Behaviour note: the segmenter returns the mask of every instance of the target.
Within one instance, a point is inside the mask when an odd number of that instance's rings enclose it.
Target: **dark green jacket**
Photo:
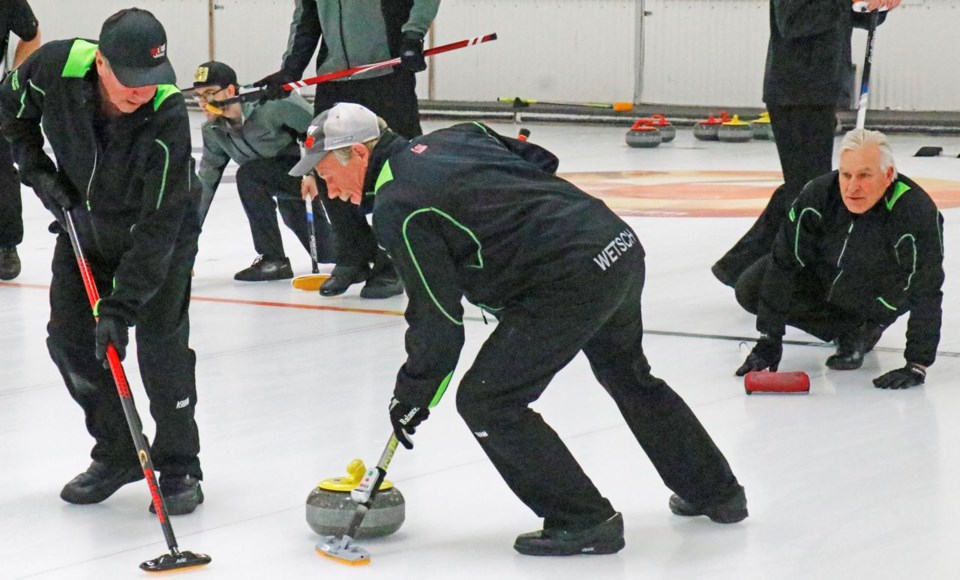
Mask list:
[[[299,157],[298,138],[305,134],[314,115],[311,105],[298,93],[291,93],[287,98],[256,103],[243,103],[243,124],[233,127],[225,117],[218,117],[204,123],[201,129],[203,151],[199,169],[199,177],[206,196],[212,196],[217,188],[227,164],[232,160],[238,165],[257,159],[263,159],[281,156]]]
[[[173,85],[160,85],[153,100],[110,124],[109,134],[98,139],[94,125],[100,101],[95,60],[96,43],[81,39],[53,41],[42,46],[5,79],[0,89],[0,129],[10,143],[24,183],[32,183],[40,173],[63,173],[73,187],[79,209],[80,227],[91,234],[85,240],[87,252],[115,267],[114,290],[102,298],[99,309],[102,314],[116,314],[135,324],[140,307],[153,295],[166,276],[174,248],[180,243],[194,243],[197,235],[196,210],[200,189],[192,171],[190,128],[183,95]],[[44,151],[44,134],[51,145],[55,162]]]
[[[302,77],[319,42],[320,46],[316,63],[317,75],[382,61],[399,56],[402,34],[410,30],[424,36],[438,12],[439,0],[297,0],[289,37],[287,50],[283,58],[283,68],[298,79]],[[387,68],[365,74],[362,78],[370,78],[390,73],[393,69]]]
[[[925,191],[906,176],[899,175],[875,206],[863,214],[853,214],[846,209],[840,194],[838,172],[834,171],[809,182],[791,208],[789,218],[779,232],[773,248],[773,264],[763,280],[757,322],[758,331],[773,335],[782,335],[791,304],[795,281],[799,276],[814,277],[826,291],[825,299],[829,304],[873,322],[888,323],[909,311],[905,357],[907,361],[928,366],[934,362],[939,341],[942,315],[943,253],[943,216]]]

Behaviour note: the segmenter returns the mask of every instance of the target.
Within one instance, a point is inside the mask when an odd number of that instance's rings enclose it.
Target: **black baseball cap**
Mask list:
[[[228,86],[237,84],[237,76],[235,71],[229,66],[221,62],[213,61],[209,61],[198,66],[194,74],[193,88],[197,89],[209,86],[218,86],[225,89]]]
[[[162,84],[176,84],[176,75],[167,57],[167,39],[164,28],[151,12],[136,8],[130,8],[119,11],[108,18],[103,24],[99,39],[99,50],[109,62],[110,66],[120,83],[127,87],[137,87]]]

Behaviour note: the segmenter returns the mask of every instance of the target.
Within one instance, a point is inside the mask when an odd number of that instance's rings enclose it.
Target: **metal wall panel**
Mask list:
[[[43,41],[79,37],[97,40],[103,22],[112,14],[122,9],[135,6],[151,11],[163,24],[168,38],[168,56],[175,69],[179,86],[190,86],[196,65],[207,59],[207,4],[206,0],[42,0],[28,0],[39,22]]]
[[[444,100],[489,101],[505,95],[556,101],[630,101],[633,96],[638,67],[635,54],[636,36],[635,17],[639,2],[632,0],[443,0],[435,23],[436,45],[493,32],[500,38],[495,42],[436,57],[433,61],[436,81],[435,97]]]
[[[501,37],[495,42],[433,58],[431,74],[418,74],[418,93],[425,97],[432,77],[434,99],[487,102],[507,95],[555,101],[625,101],[718,107],[761,106],[762,78],[768,31],[768,0],[443,0],[434,30],[435,45],[494,31]],[[954,39],[960,19],[960,0],[905,0],[878,32],[872,84],[871,108],[957,111],[960,107],[960,45]],[[31,0],[46,40],[79,36],[97,38],[102,20],[120,8],[136,5],[153,11],[164,22],[169,38],[169,54],[182,85],[189,85],[195,65],[208,59],[208,0]],[[215,49],[217,57],[237,68],[241,82],[249,82],[277,69],[286,41],[295,0],[215,0]],[[854,63],[861,66],[865,34],[857,31],[854,37]]]
[[[639,100],[646,103],[688,105],[761,106],[763,73],[768,35],[768,1],[761,0],[646,0],[645,5],[648,14],[644,19],[644,53],[643,88]]]
[[[870,87],[870,108],[901,110],[934,111],[960,111],[960,43],[956,39],[957,29],[960,24],[960,0],[905,0],[876,32]],[[866,31],[856,30],[853,39],[853,58],[859,73],[865,53]]]

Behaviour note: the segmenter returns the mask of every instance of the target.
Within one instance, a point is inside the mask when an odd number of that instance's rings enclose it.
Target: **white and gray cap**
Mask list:
[[[326,154],[330,151],[373,140],[381,136],[376,114],[360,104],[342,102],[323,112],[311,121],[301,152],[301,159],[288,173],[293,176],[301,176],[310,173]]]

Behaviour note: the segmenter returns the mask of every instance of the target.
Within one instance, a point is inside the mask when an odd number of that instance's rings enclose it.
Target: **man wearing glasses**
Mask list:
[[[203,152],[199,172],[204,194],[200,208],[201,224],[205,218],[227,164],[232,160],[237,164],[236,182],[243,207],[248,219],[255,249],[258,254],[252,265],[236,273],[234,278],[239,281],[260,281],[290,279],[293,273],[289,258],[285,254],[276,215],[278,209],[283,220],[309,252],[309,227],[301,194],[300,180],[287,174],[299,159],[298,137],[304,135],[313,117],[312,108],[299,94],[293,93],[283,99],[256,103],[235,103],[219,109],[209,104],[236,96],[238,90],[236,72],[229,66],[221,62],[211,61],[198,66],[194,76],[194,96],[209,120],[202,125]],[[334,263],[334,242],[330,227],[326,220],[318,220],[317,235],[318,262]],[[319,199],[313,198],[312,203],[316,215],[324,215]]]

